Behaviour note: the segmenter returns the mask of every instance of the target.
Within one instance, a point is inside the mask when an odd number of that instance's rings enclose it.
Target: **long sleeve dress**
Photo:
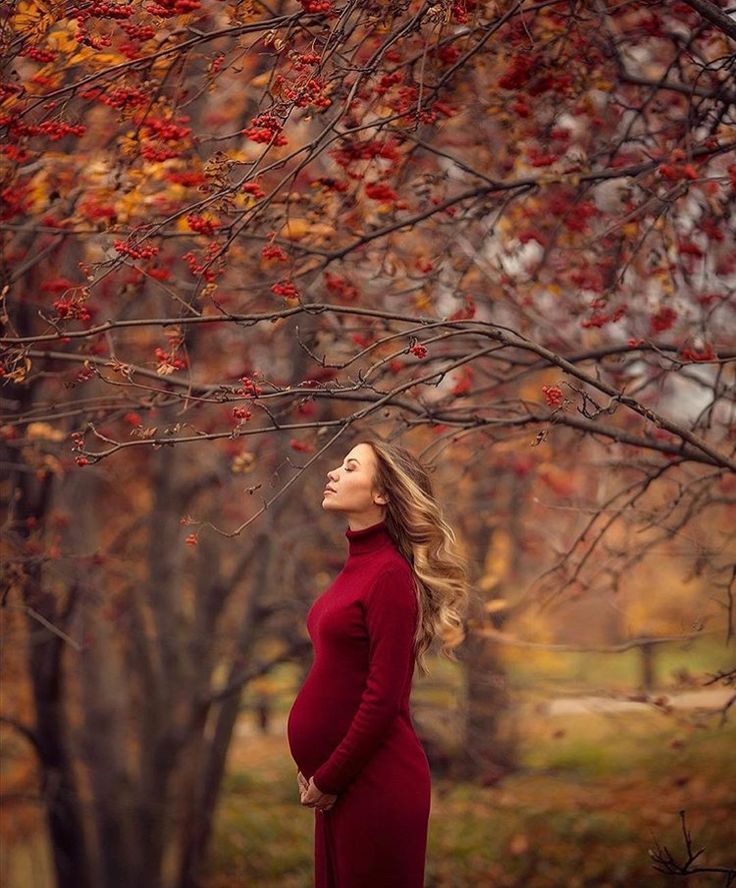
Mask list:
[[[346,530],[349,552],[344,568],[307,613],[307,628],[315,651],[312,666],[290,710],[287,723],[287,737],[293,759],[306,778],[312,777],[319,791],[339,795],[331,810],[314,812],[314,864],[315,888],[423,888],[431,791],[429,763],[413,726],[409,705],[414,666],[413,638],[417,623],[418,609],[412,569],[395,545],[383,521],[361,530]]]

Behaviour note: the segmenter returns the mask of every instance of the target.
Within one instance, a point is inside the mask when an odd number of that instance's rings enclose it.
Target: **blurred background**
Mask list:
[[[732,884],[736,867],[735,633],[736,555],[736,166],[734,162],[736,25],[728,0],[659,3],[648,0],[411,0],[384,4],[361,0],[137,0],[129,3],[20,0],[3,5],[0,92],[0,502],[0,802],[0,882],[9,888],[305,888],[311,885],[313,812],[300,806],[284,718],[312,662],[305,614],[341,569],[347,555],[346,522],[320,509],[325,476],[368,431],[411,449],[430,468],[439,504],[469,562],[471,589],[466,638],[453,662],[432,653],[430,676],[415,679],[413,715],[434,772],[427,888],[627,888]]]

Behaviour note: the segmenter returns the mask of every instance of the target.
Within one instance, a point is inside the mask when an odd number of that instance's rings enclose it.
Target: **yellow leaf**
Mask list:
[[[279,232],[281,236],[292,239],[302,237],[309,231],[310,227],[308,220],[304,218],[291,218],[284,224]]]
[[[305,218],[290,218],[282,227],[279,233],[282,237],[289,239],[297,239],[302,237],[307,234],[315,236],[332,236],[335,232],[334,227],[326,223],[312,222]]]
[[[23,357],[23,366],[19,366],[11,372],[6,374],[7,378],[11,379],[13,382],[18,383],[24,381],[33,364],[30,359]]]
[[[415,307],[419,310],[426,310],[433,304],[429,294],[427,291],[421,291],[413,297]]]
[[[55,30],[48,35],[47,39],[47,43],[50,48],[62,55],[68,55],[79,48],[79,44],[74,37],[74,31],[70,27],[62,30]]]
[[[95,55],[96,51],[90,47],[78,45],[77,43],[78,51],[69,58],[67,63],[69,66],[81,63],[90,59]]]
[[[251,78],[249,81],[250,86],[259,89],[266,86],[272,76],[270,68],[261,74]]]
[[[31,422],[26,429],[26,436],[28,440],[42,440],[59,441],[64,440],[66,434],[62,431],[54,428],[46,422]]]
[[[48,5],[40,2],[33,2],[33,0],[22,0],[17,5],[15,13],[11,20],[11,25],[14,30],[27,38],[37,38],[48,30],[54,22],[54,18]]]
[[[634,222],[630,222],[622,225],[622,231],[625,236],[634,238],[638,234],[639,228],[638,223]]]
[[[123,56],[116,53],[95,53],[93,61],[96,68],[104,68],[109,67],[123,63],[128,60]]]

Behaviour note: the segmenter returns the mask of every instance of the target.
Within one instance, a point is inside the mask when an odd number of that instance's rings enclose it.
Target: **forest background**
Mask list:
[[[616,886],[733,883],[733,757],[736,432],[734,405],[736,238],[736,17],[726,1],[516,0],[438,2],[145,0],[141,2],[25,0],[3,5],[1,90],[2,388],[2,853],[0,878],[14,888],[309,886],[312,813],[300,807],[282,722],[312,656],[303,618],[345,561],[344,525],[319,507],[325,475],[368,430],[411,449],[430,467],[440,503],[470,563],[472,586],[466,639],[454,663],[433,655],[431,675],[416,681],[413,713],[434,771],[427,881],[431,886]]]

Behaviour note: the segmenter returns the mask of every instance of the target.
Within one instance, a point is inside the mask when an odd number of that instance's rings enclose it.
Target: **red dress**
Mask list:
[[[319,791],[339,795],[333,807],[325,813],[315,810],[314,853],[315,888],[423,888],[431,790],[429,764],[410,717],[409,701],[414,668],[413,639],[418,613],[412,570],[395,545],[383,521],[359,531],[346,530],[350,553],[340,574],[308,611],[307,626],[314,648],[314,661],[288,715],[287,735],[292,757],[307,780],[312,776]]]

